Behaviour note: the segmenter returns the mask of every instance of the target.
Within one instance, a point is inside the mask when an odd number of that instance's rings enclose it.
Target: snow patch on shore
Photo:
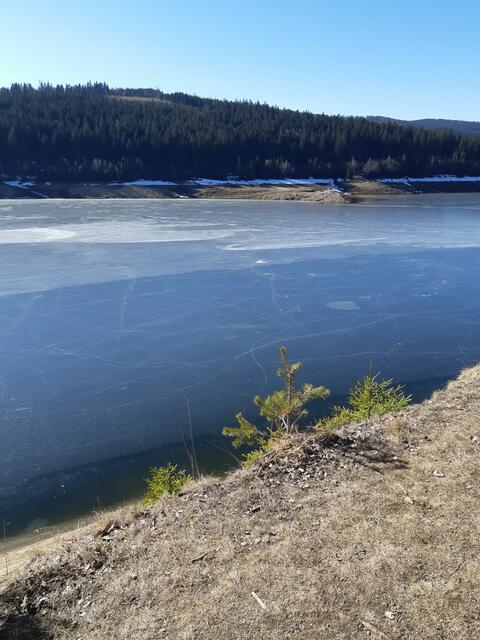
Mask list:
[[[223,180],[219,179],[201,178],[192,179],[182,183],[159,180],[152,180],[140,179],[132,181],[122,182],[110,182],[109,185],[114,186],[180,186],[184,185],[191,186],[201,186],[205,187],[214,186],[294,186],[320,185],[324,185],[333,190],[339,191],[340,190],[336,184],[335,180],[330,178],[313,178],[289,178],[244,180],[231,178]]]
[[[233,186],[237,185],[246,186],[264,186],[268,185],[277,186],[294,186],[317,185],[323,185],[338,189],[333,178],[309,178],[290,178],[268,179],[257,179],[247,180],[235,179],[219,180],[204,178],[193,179],[186,182],[187,185],[204,186]]]
[[[156,180],[152,180],[138,179],[138,180],[123,182],[113,182],[107,183],[111,186],[178,186],[178,183],[168,181]],[[89,186],[97,186],[92,184]]]
[[[31,188],[35,184],[30,180],[24,180],[17,178],[16,180],[4,181],[4,184],[11,187],[25,190],[33,194],[43,198],[49,197],[45,195],[36,191],[32,191]]]
[[[19,179],[15,179],[17,180],[8,181],[4,181],[5,184],[12,187],[16,188],[25,189],[29,190],[33,185],[34,187],[34,183],[30,181],[23,181]]]
[[[382,178],[375,180],[379,183],[411,184],[412,183],[438,183],[455,182],[453,183],[462,182],[480,182],[480,176],[462,176],[462,177],[451,175],[437,175],[437,176],[417,178],[406,177],[400,178]]]

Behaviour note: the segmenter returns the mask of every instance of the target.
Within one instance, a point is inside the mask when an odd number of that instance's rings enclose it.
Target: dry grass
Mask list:
[[[148,639],[208,640],[217,639],[396,639],[469,640],[480,636],[479,540],[480,369],[470,369],[427,402],[373,424],[346,428],[327,445],[312,437],[293,439],[260,467],[249,472],[237,472],[223,482],[207,478],[180,497],[165,497],[152,509],[117,512],[96,525],[97,530],[64,544],[49,556],[37,559],[23,576],[5,590],[0,610],[1,638]]]
[[[276,185],[250,186],[252,185],[222,185],[218,186],[198,187],[190,188],[189,195],[196,198],[219,199],[260,200],[277,200],[314,202],[322,204],[343,204],[352,202],[353,200],[350,194],[336,191],[333,191],[324,185],[296,185],[292,186]]]
[[[374,180],[362,179],[357,179],[353,180],[346,180],[343,187],[356,198],[362,201],[383,196],[396,196],[416,192],[413,188],[404,184],[398,183],[379,183]]]

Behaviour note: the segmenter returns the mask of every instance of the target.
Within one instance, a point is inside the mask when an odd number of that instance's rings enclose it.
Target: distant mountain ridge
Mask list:
[[[480,121],[469,121],[445,119],[430,119],[404,120],[383,116],[367,116],[366,119],[371,122],[380,123],[389,123],[407,126],[419,127],[432,130],[450,130],[467,135],[480,135]]]

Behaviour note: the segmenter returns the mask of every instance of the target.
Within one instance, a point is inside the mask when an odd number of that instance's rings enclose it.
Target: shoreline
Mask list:
[[[26,565],[31,557],[40,553],[44,554],[62,542],[70,538],[90,532],[97,527],[100,520],[109,519],[110,515],[136,508],[143,508],[142,497],[129,497],[121,500],[104,508],[70,518],[56,524],[50,525],[36,531],[30,531],[0,540],[0,586],[12,578],[13,569],[17,570]],[[431,394],[424,399],[409,406],[406,412],[415,412],[424,408],[435,410],[432,399],[445,392],[449,387],[461,385],[462,378],[480,377],[480,363],[462,370],[456,375],[434,388]],[[210,473],[201,477],[207,477],[216,482],[228,481],[231,477],[235,477],[240,471],[233,467],[225,473]],[[376,419],[382,423],[394,419],[396,414],[392,413]],[[10,569],[7,575],[6,569],[7,565]]]
[[[477,627],[475,588],[479,574],[472,534],[478,527],[478,428],[480,365],[462,371],[460,375],[425,401],[367,422],[340,427],[331,442],[312,432],[290,437],[251,469],[233,472],[224,479],[202,478],[175,496],[164,496],[151,507],[136,505],[100,514],[87,526],[49,539],[46,543],[10,554],[10,578],[0,583],[0,619],[11,636],[30,625],[49,637],[72,632],[77,637],[111,637],[115,629],[125,629],[120,637],[129,638],[128,620],[143,620],[157,637],[160,629],[168,629],[169,637],[175,637],[186,628],[196,628],[199,637],[211,637],[211,619],[220,621],[223,638],[239,638],[238,618],[233,614],[241,608],[241,637],[249,637],[254,628],[264,634],[273,628],[286,638],[292,626],[282,613],[288,607],[319,639],[358,634],[359,624],[368,629],[386,629],[391,637],[425,638],[425,629],[443,628],[445,638],[471,637]],[[444,611],[448,593],[462,613],[462,627]],[[153,593],[162,617],[150,619]],[[256,594],[271,614],[266,618],[263,607],[251,609]],[[318,611],[319,590],[326,605]]]
[[[446,176],[443,180],[437,177],[417,179],[400,179],[396,181],[387,179],[370,180],[362,179],[340,181],[337,186],[333,181],[316,182],[300,181],[295,183],[275,181],[267,184],[230,183],[218,181],[207,181],[191,184],[166,185],[152,181],[139,181],[131,183],[75,183],[71,182],[47,183],[36,183],[16,181],[8,182],[0,182],[0,202],[10,200],[35,201],[65,199],[121,199],[238,200],[300,201],[321,204],[350,204],[367,202],[380,198],[385,198],[393,196],[452,193],[480,193],[480,178],[465,179]]]

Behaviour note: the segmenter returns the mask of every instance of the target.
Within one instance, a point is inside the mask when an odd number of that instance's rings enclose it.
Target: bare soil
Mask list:
[[[138,506],[105,515],[91,526],[58,543],[18,572],[0,595],[0,638],[149,639],[201,640],[286,639],[470,640],[480,637],[480,561],[478,551],[480,528],[480,366],[464,371],[458,379],[423,403],[371,423],[345,427],[327,441],[317,432],[293,437],[250,470],[236,472],[223,481],[212,478],[197,482],[179,496],[162,498],[153,508]]]

